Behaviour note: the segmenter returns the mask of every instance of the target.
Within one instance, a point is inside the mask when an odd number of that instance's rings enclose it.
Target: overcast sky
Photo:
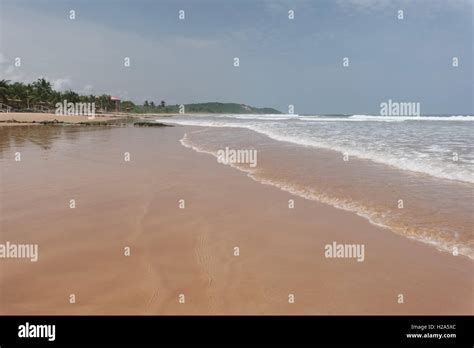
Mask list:
[[[31,81],[41,76],[48,78],[60,89],[73,89],[81,93],[110,94],[141,103],[146,99],[174,104],[214,101],[243,103],[260,107],[274,107],[285,112],[290,104],[294,104],[296,113],[320,113],[379,114],[380,103],[388,100],[421,102],[421,114],[473,114],[473,0],[467,0],[299,0],[185,0],[150,1],[140,0],[81,0],[67,1],[45,0],[0,0],[0,79]],[[459,68],[452,67],[452,57],[459,57]],[[15,57],[21,57],[21,67],[13,67]],[[288,10],[295,10],[295,20],[288,19]],[[240,58],[240,68],[233,67],[234,57]],[[131,67],[124,67],[124,57],[130,57]],[[349,67],[343,68],[343,57],[349,57]],[[185,10],[185,21],[178,18],[179,10]],[[76,20],[69,19],[70,10],[76,10]],[[398,10],[404,10],[404,20],[398,20]]]

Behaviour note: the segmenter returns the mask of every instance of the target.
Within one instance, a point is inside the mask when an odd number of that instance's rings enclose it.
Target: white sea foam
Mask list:
[[[424,233],[418,228],[417,233],[408,233],[405,228],[387,223],[385,216],[391,214],[388,212],[378,212],[371,208],[360,203],[347,199],[343,200],[332,197],[317,191],[313,188],[301,188],[293,184],[269,179],[262,176],[254,169],[246,167],[240,167],[232,162],[226,164],[247,174],[248,177],[255,181],[265,185],[269,185],[302,198],[313,201],[317,201],[345,211],[354,213],[368,220],[371,224],[388,229],[396,233],[404,236],[433,246],[441,251],[451,253],[455,246],[458,250],[459,254],[464,255],[474,260],[474,250],[468,246],[459,243],[455,240],[443,240],[428,232]],[[182,145],[197,152],[211,155],[217,158],[217,152],[203,149],[201,146],[190,140],[187,132],[180,141]]]
[[[298,118],[299,115],[295,114],[216,114],[211,116],[221,118],[232,118],[236,119],[253,120],[285,120],[294,119]]]
[[[474,116],[468,115],[463,115],[441,116],[392,116],[370,115],[353,115],[348,118],[352,120],[375,121],[474,121]]]
[[[434,127],[432,121],[465,120],[474,120],[474,116],[463,116],[431,117],[420,123],[415,124],[411,122],[393,129],[385,128],[365,119],[398,119],[398,117],[355,115],[345,118],[345,123],[335,127],[330,124],[315,122],[311,124],[315,119],[327,121],[328,117],[308,116],[297,117],[291,120],[281,119],[266,122],[255,119],[236,119],[232,117],[219,118],[215,116],[197,119],[193,117],[162,120],[159,121],[185,125],[216,127],[235,127],[249,129],[265,135],[275,140],[311,147],[320,148],[346,153],[351,156],[394,167],[401,170],[419,173],[442,179],[459,181],[469,183],[474,183],[474,173],[473,169],[474,157],[472,149],[472,134],[467,129],[449,127],[443,122],[440,127]],[[347,123],[347,119],[353,119],[365,123],[352,126]],[[459,158],[456,162],[451,159],[456,153]],[[329,117],[332,122],[339,117]],[[449,123],[455,127],[461,123]],[[426,118],[422,116],[413,118]]]

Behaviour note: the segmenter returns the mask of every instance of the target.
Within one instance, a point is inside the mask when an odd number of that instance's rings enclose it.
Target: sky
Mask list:
[[[272,107],[286,113],[290,104],[298,114],[379,114],[381,103],[389,101],[420,102],[422,114],[474,114],[473,98],[473,0],[154,0],[0,0],[0,79],[29,82],[41,77],[48,78],[58,90],[72,89],[82,94],[109,94],[139,103],[145,100],[165,101],[169,104],[184,104],[196,102],[234,102],[260,107]],[[124,57],[130,57],[130,67],[124,67]],[[21,67],[13,65],[17,57],[21,57]],[[458,58],[459,66],[453,68],[453,57]],[[184,10],[185,20],[179,19],[179,10]],[[235,57],[239,58],[240,67],[233,66]],[[343,67],[344,57],[349,58],[349,66]],[[290,10],[294,10],[294,19],[288,19]],[[70,10],[75,11],[75,19],[70,19]],[[399,19],[399,10],[403,10],[403,19]]]

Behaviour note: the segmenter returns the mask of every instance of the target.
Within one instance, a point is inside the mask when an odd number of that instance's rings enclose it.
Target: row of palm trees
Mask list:
[[[41,78],[31,83],[13,82],[9,80],[0,80],[0,106],[2,110],[17,111],[44,112],[50,112],[54,110],[56,103],[61,103],[65,100],[75,103],[80,102],[95,102],[96,108],[100,111],[115,110],[115,104],[110,95],[103,94],[99,96],[92,95],[81,95],[71,90],[61,92],[53,89],[51,83],[43,78]]]
[[[152,101],[150,102],[147,100],[144,101],[143,107],[146,109],[153,109],[158,108],[156,107],[162,108],[166,107],[166,102],[162,100],[158,106]]]

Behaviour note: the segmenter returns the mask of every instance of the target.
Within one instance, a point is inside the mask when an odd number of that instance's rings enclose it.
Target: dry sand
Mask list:
[[[25,125],[34,125],[40,122],[45,121],[52,121],[57,120],[61,122],[73,123],[86,122],[100,122],[113,120],[125,117],[123,115],[103,114],[97,114],[94,119],[90,119],[86,116],[77,116],[73,115],[69,116],[63,116],[57,115],[53,113],[19,113],[0,113],[0,126]],[[13,120],[17,122],[7,122]]]
[[[180,145],[179,140],[190,126],[158,129],[123,128],[80,131],[73,128],[47,137],[64,139],[60,144],[42,148],[42,137],[35,138],[36,143],[22,143],[22,163],[12,162],[13,154],[21,147],[15,140],[0,148],[3,170],[1,185],[2,206],[0,242],[37,243],[41,252],[37,263],[24,260],[0,260],[0,314],[473,314],[473,263],[466,258],[454,256],[372,225],[359,216],[318,203],[298,198],[275,188],[257,183],[231,167],[218,164],[214,157],[193,151]],[[357,262],[353,259],[328,259],[324,257],[324,246],[332,242],[365,244],[365,262]],[[123,162],[123,152],[131,152],[131,162]],[[295,199],[295,209],[288,209],[288,199]],[[69,294],[76,294],[76,304],[69,304]],[[69,209],[70,198],[76,199],[76,209]],[[288,294],[295,294],[295,304],[288,303]],[[124,256],[125,246],[131,247],[131,256]],[[398,294],[404,294],[404,304],[397,303]],[[185,294],[185,304],[179,304],[179,294]],[[185,200],[185,209],[178,208],[180,198]],[[234,256],[235,246],[240,247],[240,256]],[[29,138],[26,130],[17,137]]]

